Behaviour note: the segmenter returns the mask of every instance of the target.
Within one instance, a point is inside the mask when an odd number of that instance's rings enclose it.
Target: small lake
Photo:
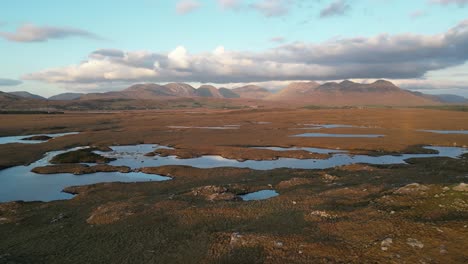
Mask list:
[[[47,142],[49,140],[23,140],[23,139],[35,136],[48,136],[52,138],[52,139],[55,138],[70,135],[74,135],[80,133],[78,132],[70,132],[68,133],[47,134],[23,135],[24,136],[14,136],[0,137],[0,144],[18,143],[29,144],[35,144]]]
[[[247,168],[258,170],[270,170],[280,168],[307,169],[324,169],[357,163],[378,164],[404,164],[406,159],[413,158],[447,157],[456,158],[468,151],[464,148],[454,147],[425,147],[440,152],[436,154],[418,154],[388,155],[376,157],[364,155],[351,155],[347,153],[333,153],[328,159],[305,159],[283,158],[276,160],[268,160],[256,161],[252,160],[242,161],[228,159],[214,155],[208,155],[196,158],[180,159],[174,156],[163,157],[159,156],[149,157],[144,155],[159,148],[170,148],[153,144],[143,144],[128,146],[113,146],[111,152],[95,152],[108,157],[118,158],[108,164],[118,166],[127,166],[133,169],[145,167],[155,167],[167,165],[182,165],[200,168],[232,167]],[[48,201],[73,198],[72,195],[61,192],[65,187],[91,184],[105,182],[137,182],[170,180],[171,178],[158,175],[146,174],[137,172],[127,173],[110,172],[76,175],[64,173],[43,175],[30,172],[35,167],[49,165],[49,160],[56,155],[80,148],[75,148],[65,151],[55,151],[47,153],[43,158],[27,166],[18,166],[0,170],[0,202],[17,200],[32,201]],[[316,148],[299,148],[305,150],[316,151]]]
[[[75,175],[66,173],[52,174],[37,174],[30,171],[36,167],[50,165],[48,161],[57,155],[67,151],[54,151],[46,154],[45,157],[27,166],[18,166],[0,170],[0,202],[20,200],[27,201],[51,201],[56,200],[71,199],[73,195],[62,192],[65,187],[87,185],[106,182],[132,182],[155,181],[161,181],[170,180],[171,178],[158,175],[148,174],[137,172],[124,173],[116,172],[103,172],[79,175]],[[73,150],[80,149],[75,147]]]
[[[249,201],[264,200],[275,197],[279,195],[275,190],[259,190],[261,191],[254,192],[238,196],[244,201]]]
[[[456,147],[424,147],[427,149],[435,150],[439,152],[438,154],[418,154],[386,155],[377,157],[365,155],[352,155],[345,153],[334,153],[330,158],[324,159],[308,159],[280,158],[276,160],[264,160],[258,161],[252,160],[240,161],[233,159],[229,159],[216,155],[207,155],[195,158],[181,159],[174,156],[161,157],[161,156],[148,157],[143,154],[144,151],[134,152],[132,150],[138,149],[139,144],[135,146],[126,146],[110,147],[114,150],[110,152],[96,152],[104,156],[118,159],[109,163],[110,165],[119,166],[127,166],[132,168],[151,167],[156,167],[168,165],[173,165],[190,166],[198,168],[205,168],[228,167],[248,168],[256,170],[269,170],[281,168],[306,169],[325,169],[333,167],[358,163],[364,163],[380,165],[387,164],[404,164],[406,159],[415,158],[446,157],[456,158],[467,152],[467,149]],[[163,147],[158,145],[152,145],[151,150]],[[148,145],[144,145],[146,150],[150,150]]]
[[[291,136],[289,137],[308,137],[331,138],[329,137],[338,138],[380,138],[385,136],[386,135],[376,134],[339,134],[321,133],[302,133],[304,134],[300,134]]]
[[[312,153],[324,154],[339,153],[344,153],[348,152],[343,150],[329,149],[320,148],[306,147],[291,147],[287,148],[281,147],[253,147],[251,148],[258,149],[264,149],[268,150],[279,151],[283,152],[284,151],[306,151]]]
[[[203,129],[218,130],[222,130],[239,129],[240,127],[240,125],[225,125],[223,126],[210,126],[206,127],[192,126],[168,126],[168,128],[175,129]]]
[[[307,127],[297,128],[295,129],[325,129],[342,128],[362,128],[362,127],[350,125],[338,124],[305,124],[303,125]]]
[[[417,130],[419,131],[432,133],[443,134],[468,134],[468,130]]]

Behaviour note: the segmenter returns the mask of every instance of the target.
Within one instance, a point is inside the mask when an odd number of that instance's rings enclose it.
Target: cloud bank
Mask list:
[[[0,78],[0,86],[16,86],[22,84],[22,81],[18,80],[10,79]]]
[[[468,0],[431,0],[431,3],[444,5],[448,5],[455,4],[459,6],[459,7],[463,7],[467,5],[468,5]]]
[[[42,42],[47,41],[51,39],[62,39],[70,37],[78,37],[96,39],[102,39],[93,33],[83,30],[75,28],[67,27],[63,27],[37,26],[33,24],[25,24],[17,28],[15,32],[0,32],[0,37],[10,41],[19,42]]]
[[[51,83],[74,84],[96,84],[107,85],[117,82],[202,82],[221,83],[280,81],[285,80],[329,80],[361,78],[379,78],[398,79],[419,78],[430,71],[438,70],[462,64],[468,60],[468,19],[442,33],[433,35],[405,34],[394,35],[384,34],[371,37],[347,38],[320,43],[304,43],[300,42],[282,45],[262,52],[231,51],[219,46],[214,51],[192,54],[182,45],[169,52],[159,53],[144,51],[130,51],[103,49],[89,54],[87,59],[79,64],[45,70],[28,74],[22,77],[27,80],[35,80]]]
[[[322,10],[320,13],[320,17],[323,18],[335,16],[340,16],[345,14],[350,8],[346,0],[338,0],[333,2]]]

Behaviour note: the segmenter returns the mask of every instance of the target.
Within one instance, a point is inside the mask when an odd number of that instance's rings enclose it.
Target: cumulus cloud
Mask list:
[[[468,0],[431,0],[431,3],[443,5],[448,5],[455,4],[459,6],[459,7],[463,7],[467,5],[468,5]]]
[[[331,3],[331,4],[327,6],[322,10],[321,9],[320,16],[322,18],[344,15],[350,8],[346,0],[338,0]]]
[[[0,78],[0,86],[16,86],[22,84],[22,81],[18,80],[10,79]]]
[[[294,1],[290,0],[262,0],[252,4],[251,7],[266,16],[269,17],[283,16],[287,14],[289,11],[291,4]]]
[[[443,33],[432,35],[410,34],[389,35],[385,34],[369,37],[336,39],[321,43],[304,43],[300,42],[282,45],[262,52],[234,51],[219,47],[212,51],[193,54],[181,45],[170,52],[158,53],[143,51],[99,50],[90,54],[87,60],[76,65],[43,70],[26,75],[24,79],[42,81],[52,83],[70,83],[74,84],[93,83],[107,84],[113,82],[201,82],[222,83],[294,80],[332,80],[354,78],[385,78],[394,79],[419,78],[428,72],[463,64],[468,60],[468,19]]]
[[[51,39],[61,39],[71,37],[78,37],[96,39],[101,39],[100,37],[90,32],[76,28],[66,27],[37,26],[33,24],[25,24],[17,28],[15,32],[0,32],[0,37],[10,41],[21,42],[42,42],[47,41]]]
[[[200,7],[200,3],[198,1],[192,0],[180,0],[176,5],[176,9],[177,13],[182,14],[182,15],[185,14],[189,13],[195,10]]]

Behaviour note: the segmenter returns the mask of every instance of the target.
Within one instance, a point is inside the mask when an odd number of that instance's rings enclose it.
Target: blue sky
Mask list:
[[[184,0],[88,1],[14,0],[0,3],[0,91],[24,90],[47,96],[62,92],[79,92],[116,90],[137,82],[155,82],[182,81],[196,84],[207,82],[229,87],[252,82],[275,88],[293,80],[336,80],[347,78],[363,81],[379,78],[391,79],[403,87],[433,93],[451,92],[468,96],[468,68],[462,45],[468,40],[464,21],[468,20],[468,0],[307,0]],[[416,52],[428,48],[427,55],[416,56],[414,61],[391,60],[397,50],[408,51],[413,46]],[[358,58],[348,58],[357,50],[341,51],[361,43],[369,45],[369,52]],[[453,46],[450,30],[457,30],[456,51],[449,51]],[[111,50],[122,52],[122,58],[111,57],[107,51]],[[442,35],[446,37],[442,49],[437,42]],[[397,70],[391,71],[383,68],[386,63]],[[375,46],[389,47],[390,53]],[[12,85],[11,80],[18,80],[22,84]],[[374,55],[370,65],[367,56]],[[383,70],[375,70],[378,63]],[[440,56],[453,57],[450,61]],[[403,72],[406,66],[409,74]],[[380,63],[374,58],[382,58]],[[344,62],[340,63],[340,55]]]

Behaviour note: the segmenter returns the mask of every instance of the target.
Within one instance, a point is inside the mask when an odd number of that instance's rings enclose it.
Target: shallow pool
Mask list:
[[[73,197],[73,195],[61,192],[65,187],[74,186],[86,185],[105,182],[131,182],[154,181],[161,181],[170,180],[171,178],[158,175],[148,174],[137,172],[124,173],[116,172],[102,172],[90,174],[76,175],[66,173],[52,174],[37,174],[30,171],[36,167],[50,165],[48,161],[55,156],[66,151],[54,151],[46,154],[45,157],[27,166],[18,166],[0,170],[0,202],[20,200],[27,201],[47,201],[69,199]],[[79,149],[78,147],[67,151]]]
[[[245,201],[264,200],[275,197],[279,195],[275,190],[263,190],[255,192],[254,192],[243,195],[240,195],[241,199]]]

